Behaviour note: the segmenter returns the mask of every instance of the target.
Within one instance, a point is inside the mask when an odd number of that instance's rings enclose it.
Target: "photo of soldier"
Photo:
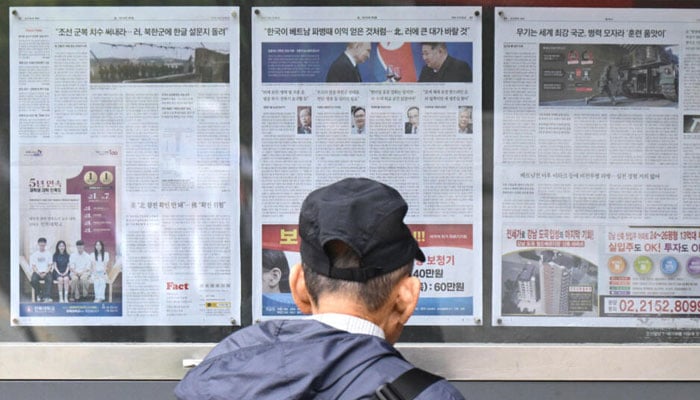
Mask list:
[[[613,77],[612,73],[613,69],[613,65],[611,64],[606,65],[601,74],[598,81],[598,93],[592,96],[585,99],[586,104],[588,104],[593,100],[598,97],[605,95],[610,99],[610,102],[613,106],[617,104],[613,92]]]
[[[660,45],[618,44],[556,44],[539,44],[540,56],[539,106],[575,107],[678,107],[679,58],[678,53],[678,45],[672,44]],[[569,58],[580,54],[580,60],[572,65]]]

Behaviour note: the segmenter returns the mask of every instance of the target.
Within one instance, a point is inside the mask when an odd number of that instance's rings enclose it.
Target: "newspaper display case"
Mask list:
[[[205,5],[226,8],[226,13],[241,29],[236,34],[236,54],[240,42],[240,56],[235,58],[232,51],[228,78],[216,73],[216,68],[208,70],[200,65],[199,71],[205,71],[212,86],[203,86],[207,91],[218,84],[212,82],[229,83],[231,96],[225,103],[221,93],[208,92],[199,105],[226,104],[231,107],[226,120],[236,131],[231,133],[232,142],[228,156],[241,161],[231,163],[233,178],[229,194],[235,193],[234,200],[216,211],[224,212],[234,222],[227,228],[231,233],[228,245],[231,263],[238,259],[237,271],[225,271],[222,275],[231,274],[227,282],[214,281],[201,283],[202,297],[197,299],[211,314],[213,319],[197,319],[195,310],[167,309],[168,299],[174,304],[180,303],[182,292],[165,294],[166,289],[151,300],[155,303],[161,302],[164,314],[152,319],[133,318],[125,323],[114,323],[120,316],[109,312],[127,315],[127,303],[107,311],[87,305],[78,311],[84,313],[97,309],[97,315],[84,315],[54,319],[41,310],[22,308],[22,303],[35,304],[37,293],[32,294],[30,260],[31,252],[37,248],[36,232],[32,231],[25,239],[17,226],[11,225],[12,204],[10,199],[17,199],[19,189],[11,185],[11,170],[26,165],[18,158],[11,162],[11,150],[15,152],[14,129],[19,126],[20,119],[11,125],[13,105],[10,101],[13,87],[19,80],[6,80],[0,85],[2,92],[1,124],[4,173],[0,178],[5,189],[2,204],[3,229],[0,234],[3,239],[0,245],[7,264],[0,271],[0,318],[4,321],[0,326],[0,380],[178,380],[192,366],[204,357],[214,344],[234,330],[255,323],[260,316],[253,309],[260,291],[253,287],[257,255],[253,253],[253,205],[254,169],[252,152],[254,147],[253,104],[253,67],[252,24],[258,7],[291,6],[287,3],[270,1],[254,5],[250,2],[243,2],[234,6],[213,2]],[[504,41],[497,42],[495,32],[506,24],[526,19],[519,12],[529,15],[533,10],[508,8],[508,6],[540,6],[549,4],[524,4],[520,2],[460,2],[448,1],[424,6],[463,7],[478,8],[478,14],[482,54],[480,65],[472,70],[479,72],[480,76],[474,75],[473,80],[481,83],[480,108],[481,158],[482,162],[481,181],[480,237],[481,253],[477,265],[483,286],[479,295],[483,308],[476,319],[464,324],[421,324],[407,327],[397,347],[406,357],[417,365],[457,381],[697,381],[697,376],[693,372],[700,354],[697,344],[700,340],[690,304],[687,311],[680,310],[685,319],[667,318],[661,323],[648,313],[639,311],[640,300],[633,300],[633,306],[640,312],[630,318],[617,315],[624,323],[603,324],[595,323],[590,324],[583,318],[555,318],[556,321],[520,315],[503,308],[506,291],[503,270],[495,271],[496,265],[501,268],[502,254],[494,255],[494,235],[499,235],[499,243],[504,241],[500,225],[496,230],[494,219],[495,202],[504,200],[501,186],[496,190],[494,163],[500,162],[495,142],[502,125],[498,125],[505,113],[498,115],[495,111],[495,97],[503,95],[504,74],[494,72],[494,66],[502,62],[497,57],[503,49]],[[695,130],[693,116],[700,113],[688,99],[682,87],[693,84],[693,75],[698,73],[692,50],[696,40],[694,30],[700,30],[700,13],[691,2],[677,5],[689,8],[656,15],[649,9],[648,19],[654,21],[662,30],[683,32],[674,37],[664,37],[653,41],[653,45],[666,47],[676,45],[670,52],[680,56],[676,59],[671,58],[642,72],[640,68],[628,68],[620,79],[630,82],[634,78],[634,85],[627,85],[626,99],[649,94],[658,102],[666,101],[671,105],[659,106],[660,114],[677,115],[678,120],[667,124],[677,124],[679,135],[691,135]],[[113,121],[107,112],[82,120],[75,115],[77,100],[75,81],[83,78],[63,70],[65,98],[42,100],[40,85],[26,85],[27,90],[15,94],[25,102],[31,99],[38,104],[50,104],[41,112],[46,114],[52,129],[63,130],[51,148],[42,151],[42,156],[51,154],[61,158],[65,152],[66,135],[82,123],[88,126],[98,120],[110,124],[127,124],[128,121]],[[108,97],[114,94],[116,86],[109,87],[109,66],[104,67],[100,76],[100,65],[93,66],[94,59],[119,58],[135,59],[131,56],[101,57],[99,52],[103,47],[115,55],[124,39],[115,41],[96,40],[92,42],[78,41],[71,44],[90,47],[60,47],[58,54],[62,55],[64,64],[75,61],[68,52],[85,50],[84,65],[84,79],[94,79],[91,85],[101,86],[103,90],[99,95],[91,93],[94,101],[106,110],[115,110]],[[168,185],[183,185],[182,175],[195,172],[168,168],[182,161],[174,150],[192,143],[193,138],[183,135],[171,134],[157,144],[151,144],[155,149],[173,154],[172,159],[160,158],[157,167],[171,174],[167,181]],[[632,2],[616,2],[614,10],[597,9],[594,13],[599,20],[586,19],[587,23],[600,25],[602,30],[617,23],[624,32],[630,32],[624,11],[639,5]],[[11,27],[22,18],[31,18],[20,2],[10,2],[2,18],[10,29],[0,34],[0,45],[7,56],[17,39]],[[121,208],[114,220],[116,237],[128,231],[127,222],[134,227],[149,220],[146,212],[136,212],[143,201],[146,210],[149,203],[157,203],[162,201],[135,197],[127,205],[135,208],[129,220],[123,217],[129,211]],[[114,170],[107,170],[120,180],[129,176],[129,169],[147,157],[147,153],[125,161],[109,161],[109,149],[105,149],[107,160],[80,164],[81,179],[86,180],[89,167],[112,166]],[[128,286],[126,264],[122,264],[118,275],[113,271],[105,286],[105,302],[95,304],[110,304],[123,297]],[[207,50],[206,55],[199,54],[213,66],[220,54],[226,53],[209,44],[221,41],[210,37],[208,42],[204,40],[179,41],[193,48],[192,55],[202,43]],[[171,224],[171,235],[190,227],[191,219],[206,226],[209,219],[220,221],[221,214],[204,212],[194,217]],[[92,254],[95,241],[103,241],[112,257],[112,269],[117,255],[126,254],[126,243],[119,244],[116,238],[110,243],[109,238],[91,237],[88,251]],[[147,78],[158,80],[171,75],[187,75],[188,57],[178,56],[174,58],[185,62],[172,61],[170,67],[183,69],[175,73],[159,72]],[[166,105],[176,112],[185,112],[194,103],[179,96],[170,96]],[[163,89],[174,83],[139,82],[130,84],[143,97],[148,97],[150,89],[159,85]],[[15,150],[29,156],[35,153],[42,133],[26,133],[34,138]],[[54,172],[54,168],[74,169],[70,162],[39,165],[30,159],[30,164],[43,174]],[[164,286],[171,282],[170,289],[181,291],[195,284],[177,280],[181,275],[173,274],[162,280]],[[671,83],[673,90],[669,92],[664,70],[664,65],[675,65],[680,81]],[[212,165],[198,178],[213,185],[221,171],[217,165]],[[29,111],[17,109],[17,116],[24,115],[22,129],[41,131],[43,125],[38,123],[29,129],[26,124],[32,118]],[[40,48],[28,46],[25,39],[22,52],[48,52],[49,57],[55,57],[57,48]],[[35,79],[42,64],[23,64],[27,68],[22,79]],[[132,21],[130,14],[117,12],[109,16],[102,15],[103,21]],[[574,80],[583,77],[582,53],[586,49],[574,47],[561,51],[575,50],[578,54],[580,76],[573,67]],[[83,4],[60,2],[35,2],[34,6],[57,6],[64,9]],[[188,123],[204,123],[215,132],[217,128],[211,126],[223,123],[221,118],[215,118],[210,113],[206,120]],[[158,52],[169,53],[172,41],[160,38],[156,41],[164,47],[158,50],[150,49],[151,56]],[[530,260],[534,264],[552,262],[557,263],[555,258],[547,259],[547,255],[540,252]],[[188,128],[178,120],[168,125],[168,132],[184,132]],[[70,310],[76,303],[61,303],[58,297],[51,303],[54,309]],[[547,24],[557,20],[555,8],[550,7],[542,10],[542,16],[547,13]],[[7,57],[0,67],[10,78],[14,59]],[[537,107],[547,107],[551,114],[561,114],[563,109],[551,104],[537,104]],[[619,44],[610,42],[600,42],[594,54],[602,54],[610,50],[604,46]],[[168,209],[158,213],[172,223],[177,210]],[[24,264],[14,253],[21,245],[28,249]],[[390,2],[362,2],[361,6],[397,6]],[[132,150],[133,142],[123,140],[116,151]],[[146,234],[133,234],[144,240],[156,240],[162,237],[152,233]],[[77,252],[76,237],[66,240],[70,253]],[[58,122],[50,116],[62,109],[68,116]],[[231,286],[212,286],[231,283],[237,292],[232,298],[220,293],[230,291]],[[48,239],[52,254],[60,236],[56,234]],[[207,194],[205,202],[212,201],[210,206],[213,210],[221,200]],[[662,260],[661,254],[646,255],[655,266]],[[143,69],[135,78],[119,77],[120,81],[144,79],[146,73]],[[642,75],[654,82],[649,88],[640,86]],[[147,106],[131,106],[134,113],[148,113]],[[589,73],[595,84],[602,70],[592,69]],[[680,266],[687,272],[692,254],[682,260]],[[141,43],[155,40],[138,40],[132,38],[130,52]],[[600,104],[608,102],[607,93],[591,101]],[[679,28],[677,15],[684,15],[687,26]],[[531,79],[539,82],[544,72],[537,69]],[[134,192],[138,192],[139,181],[135,172],[132,183]],[[181,6],[181,2],[170,4],[157,3],[138,5]],[[101,175],[106,183],[110,181],[101,171],[95,175],[99,184]],[[680,230],[681,223],[671,224],[664,220],[664,225]],[[114,138],[113,133],[104,128],[99,134]],[[566,101],[574,98],[548,98],[543,101]],[[562,68],[564,85],[569,77],[567,68]],[[66,20],[76,17],[80,11],[74,8]],[[217,315],[220,306],[234,311]],[[531,96],[542,101],[543,95],[536,90]],[[71,22],[64,29],[82,29]],[[51,89],[57,83],[51,78],[46,78]],[[159,92],[161,96],[178,93],[166,90]],[[678,144],[678,153],[691,151]],[[182,254],[170,263],[176,268]],[[92,302],[96,297],[93,290],[87,294]],[[630,262],[631,271],[635,271],[635,257]],[[676,100],[667,97],[678,89]],[[51,190],[47,182],[37,188]],[[662,295],[672,299],[672,307],[678,296]],[[179,199],[167,198],[167,202],[180,203]],[[76,177],[65,172],[61,179]],[[629,50],[629,43],[621,43],[621,48]],[[637,263],[643,272],[645,264],[642,260]],[[181,20],[178,25],[171,28],[186,28]],[[557,41],[553,38],[546,45],[557,45]],[[149,261],[132,258],[131,263]],[[107,219],[98,221],[104,225],[113,220]],[[588,303],[579,300],[579,307],[585,307]],[[191,154],[185,152],[184,159],[191,160]],[[114,2],[104,2],[104,6],[115,6]],[[162,268],[159,261],[154,263],[154,268]],[[305,6],[321,6],[309,1]],[[556,117],[552,116],[550,122],[556,126]],[[186,198],[183,203],[199,203]],[[607,279],[607,289],[611,290],[611,280]],[[146,292],[148,287],[133,286]],[[86,16],[93,12],[95,8],[86,10]],[[624,95],[616,95],[616,104]],[[133,128],[124,127],[124,135]],[[556,204],[555,196],[546,196]],[[145,121],[141,121],[141,126],[151,126]],[[104,149],[87,149],[94,153]],[[67,226],[67,230],[84,229]],[[208,154],[215,159],[221,154]],[[146,89],[139,92],[137,84]],[[592,90],[598,90],[597,86],[591,84]],[[154,130],[163,134],[157,125]],[[666,169],[662,173],[674,175]],[[687,244],[691,247],[695,242],[691,240]],[[157,57],[170,58],[159,53]],[[641,111],[634,106],[630,106],[632,110]],[[50,219],[49,223],[62,222]],[[188,316],[176,316],[179,312]],[[634,321],[631,327],[626,321]],[[160,7],[162,14],[167,8]],[[50,34],[59,34],[57,29]],[[191,26],[186,27],[188,35]],[[691,230],[697,228],[682,226]],[[207,149],[214,153],[217,149]],[[25,194],[29,198],[32,191]],[[542,54],[549,53],[545,48]],[[49,178],[36,178],[45,181]],[[28,59],[32,63],[38,60]]]

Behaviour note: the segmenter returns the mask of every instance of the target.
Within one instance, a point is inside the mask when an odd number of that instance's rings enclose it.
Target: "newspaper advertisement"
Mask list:
[[[39,7],[19,7],[10,9],[11,152],[11,292],[12,324],[28,326],[157,325],[232,325],[240,322],[240,264],[239,255],[238,92],[230,89],[239,75],[239,25],[236,7]]]
[[[425,263],[416,263],[413,273],[422,281],[421,297],[410,325],[481,325],[481,208],[481,24],[479,7],[357,7],[271,8],[254,8],[252,19],[254,164],[253,245],[253,317],[261,319],[300,315],[291,297],[287,281],[290,267],[300,262],[298,220],[300,205],[310,191],[347,177],[368,177],[396,187],[410,206],[405,220],[427,256]]]
[[[693,89],[700,80],[700,13],[696,10],[654,10],[497,8],[495,44],[494,211],[493,240],[493,326],[578,326],[664,328],[700,328],[700,210],[697,205],[700,177],[700,95]]]

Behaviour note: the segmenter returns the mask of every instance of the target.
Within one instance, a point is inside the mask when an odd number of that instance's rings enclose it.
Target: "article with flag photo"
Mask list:
[[[288,42],[264,42],[262,46],[262,83],[367,83],[390,82],[406,83],[449,82],[472,82],[473,47],[471,42],[310,42],[303,43]]]

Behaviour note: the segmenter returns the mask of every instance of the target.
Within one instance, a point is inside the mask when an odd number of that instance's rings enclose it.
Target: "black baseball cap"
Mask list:
[[[365,178],[347,178],[316,190],[309,194],[302,204],[299,220],[299,228],[301,239],[300,249],[302,260],[307,267],[319,274],[335,279],[364,282],[370,279],[393,271],[415,259],[425,262],[425,256],[403,220],[408,210],[408,205],[397,190],[385,184]],[[360,268],[335,269],[332,265],[324,246],[333,240],[341,240],[357,253],[360,259]]]

